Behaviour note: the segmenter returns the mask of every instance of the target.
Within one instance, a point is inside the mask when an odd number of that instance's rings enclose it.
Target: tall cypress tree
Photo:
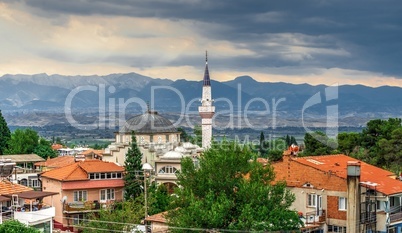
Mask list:
[[[131,145],[126,155],[125,165],[125,169],[126,173],[124,178],[125,184],[125,200],[134,199],[139,196],[142,192],[141,186],[143,179],[139,175],[141,171],[142,167],[142,154],[138,146],[134,131],[133,130],[131,136],[132,140]]]
[[[6,122],[0,110],[0,155],[3,155],[5,151],[8,147],[8,143],[11,137],[11,134]]]

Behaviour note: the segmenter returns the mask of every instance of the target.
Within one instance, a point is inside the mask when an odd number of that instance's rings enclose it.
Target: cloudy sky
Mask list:
[[[285,1],[268,0],[64,0],[0,0],[0,76],[6,74],[34,74],[39,73],[73,75],[84,75],[134,72],[157,78],[198,80],[202,78],[204,66],[205,50],[208,50],[211,76],[217,80],[229,80],[242,75],[249,75],[258,81],[321,84],[361,84],[373,86],[388,85],[402,86],[402,2],[398,0],[302,0]]]

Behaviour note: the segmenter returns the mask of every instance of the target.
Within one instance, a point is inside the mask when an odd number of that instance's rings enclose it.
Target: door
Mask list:
[[[322,214],[322,195],[316,195],[317,199],[316,215],[319,216],[323,215]]]

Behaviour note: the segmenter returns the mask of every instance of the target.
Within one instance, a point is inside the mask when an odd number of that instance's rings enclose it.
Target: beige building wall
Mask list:
[[[168,230],[168,225],[165,223],[156,222],[152,222],[151,225],[151,232],[167,232]]]
[[[42,177],[42,187],[43,191],[50,192],[55,192],[60,194],[58,194],[53,196],[53,205],[55,208],[55,221],[62,223],[63,221],[63,215],[62,211],[63,207],[62,200],[63,194],[62,196],[61,182],[56,180],[45,178],[47,177]],[[51,201],[52,197],[45,197],[43,200],[44,204],[49,204],[50,206],[52,199]]]

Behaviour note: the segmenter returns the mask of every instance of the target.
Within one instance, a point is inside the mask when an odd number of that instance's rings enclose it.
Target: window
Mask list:
[[[333,225],[328,225],[328,232],[332,233],[333,232],[346,232],[346,227]]]
[[[122,173],[117,173],[117,178],[122,178]]]
[[[158,173],[163,174],[175,174],[177,171],[177,169],[171,166],[164,166],[166,167],[162,167],[159,171]]]
[[[102,189],[104,190],[100,190],[100,201],[102,202],[106,202],[108,200],[114,200],[115,198],[115,190],[113,189]]]
[[[35,179],[30,179],[29,182],[29,187],[40,187],[40,185],[39,180]]]
[[[74,202],[80,202],[87,201],[87,191],[74,191]]]
[[[81,222],[86,220],[86,216],[83,214],[76,214],[74,215],[73,216],[73,224],[75,225],[79,225]]]
[[[89,179],[95,179],[95,174],[94,173],[90,173],[89,175]]]
[[[339,208],[337,209],[342,210],[347,210],[347,198],[343,197],[339,197],[339,201],[338,206]]]
[[[307,206],[308,205],[310,207],[316,207],[316,194],[308,194]]]
[[[105,173],[101,173],[100,175],[100,179],[105,179],[106,178],[106,174]]]

